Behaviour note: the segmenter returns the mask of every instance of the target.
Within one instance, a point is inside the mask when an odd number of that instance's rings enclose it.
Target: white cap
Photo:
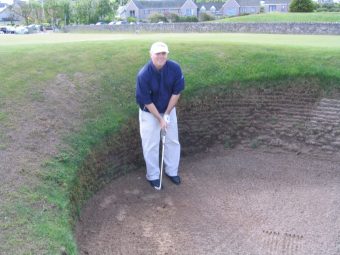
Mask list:
[[[164,52],[169,53],[168,47],[165,43],[161,42],[156,42],[152,44],[150,51],[151,54],[154,54]]]

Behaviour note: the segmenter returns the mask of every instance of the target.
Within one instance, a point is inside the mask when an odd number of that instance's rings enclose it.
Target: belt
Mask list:
[[[141,108],[141,110],[145,112],[149,112],[149,110],[145,107]]]
[[[150,113],[150,112],[145,106],[144,108],[140,108],[142,111]],[[159,112],[161,114],[165,114],[163,112]]]

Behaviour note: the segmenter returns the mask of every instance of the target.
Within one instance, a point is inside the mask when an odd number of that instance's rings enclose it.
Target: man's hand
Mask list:
[[[166,131],[167,129],[168,124],[167,123],[162,117],[160,120],[160,128]]]
[[[163,117],[164,121],[168,124],[170,124],[170,115],[168,114],[164,114]]]
[[[160,127],[162,129],[166,130],[167,128],[167,123],[162,116],[158,111],[153,103],[150,104],[145,105],[145,106],[149,111],[149,112],[153,114],[155,118],[159,121]]]

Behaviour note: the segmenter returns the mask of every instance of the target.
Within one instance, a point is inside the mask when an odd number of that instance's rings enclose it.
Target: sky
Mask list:
[[[13,0],[0,0],[0,3],[6,3],[11,5],[12,3],[13,5]],[[24,1],[28,2],[30,0],[21,0]]]
[[[13,0],[0,0],[1,3],[13,4]]]

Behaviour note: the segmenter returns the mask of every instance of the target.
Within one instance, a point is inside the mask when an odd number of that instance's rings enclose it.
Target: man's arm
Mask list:
[[[175,95],[173,94],[170,99],[168,106],[165,112],[165,114],[170,114],[170,113],[172,110],[176,105],[179,99],[180,95],[181,94]]]
[[[162,117],[153,103],[149,104],[146,104],[145,106],[149,111],[149,112],[153,114],[159,122],[160,124],[161,129],[165,129],[167,128],[167,124],[165,120]],[[170,99],[168,106],[165,112],[165,114],[167,114],[169,115],[172,110],[176,105],[179,99],[180,95],[181,94],[175,95],[173,94]]]
[[[146,104],[145,106],[149,111],[149,112],[153,114],[159,122],[160,124],[161,129],[165,129],[167,128],[167,124],[160,114],[157,109],[153,103],[149,104]]]

